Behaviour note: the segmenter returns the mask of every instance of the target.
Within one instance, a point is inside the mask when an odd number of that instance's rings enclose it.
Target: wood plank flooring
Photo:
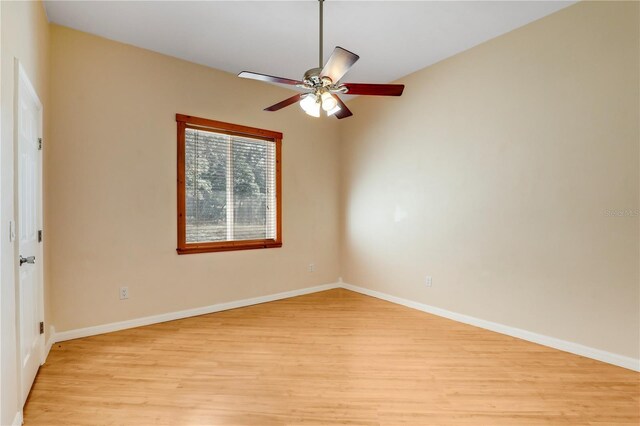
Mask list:
[[[361,425],[638,425],[640,421],[640,374],[631,371],[459,323],[341,289],[323,292],[254,306],[55,344],[39,373],[25,409],[25,425],[331,425],[338,424]]]

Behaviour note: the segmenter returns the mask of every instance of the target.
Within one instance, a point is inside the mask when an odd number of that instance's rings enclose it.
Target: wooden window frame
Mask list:
[[[281,155],[282,133],[268,130],[239,125],[180,114],[176,114],[177,128],[177,232],[178,246],[176,250],[178,254],[188,254],[227,251],[282,247],[282,201],[281,178]],[[275,144],[276,153],[275,157],[276,201],[276,235],[275,239],[190,243],[186,242],[186,214],[185,141],[187,128],[192,128],[237,136],[241,136],[271,141]]]

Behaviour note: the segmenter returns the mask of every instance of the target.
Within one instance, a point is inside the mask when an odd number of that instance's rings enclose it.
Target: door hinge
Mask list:
[[[42,150],[42,138],[38,138],[38,150]]]
[[[38,242],[42,242],[43,238],[43,232],[42,230],[38,230],[37,236]]]
[[[44,322],[40,322],[39,325],[39,330],[40,334],[44,334]]]

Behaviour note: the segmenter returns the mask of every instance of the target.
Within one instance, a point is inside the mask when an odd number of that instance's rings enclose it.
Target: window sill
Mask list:
[[[191,244],[184,247],[178,247],[176,250],[179,255],[213,252],[232,251],[257,249],[274,248],[282,247],[282,242],[273,240],[257,240],[253,241],[245,241],[231,242],[213,243]]]

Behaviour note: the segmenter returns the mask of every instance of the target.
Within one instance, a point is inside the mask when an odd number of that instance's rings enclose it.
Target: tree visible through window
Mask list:
[[[275,247],[281,247],[280,212],[280,146],[282,137],[280,133],[180,115],[178,115],[178,253],[183,253]]]

